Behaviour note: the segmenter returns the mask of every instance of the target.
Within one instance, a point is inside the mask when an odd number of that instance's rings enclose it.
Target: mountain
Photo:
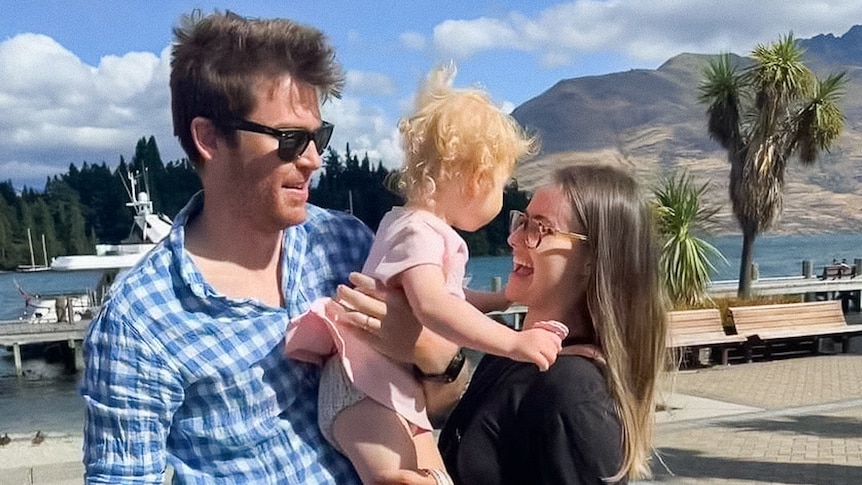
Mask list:
[[[634,171],[645,186],[654,185],[661,177],[686,169],[698,184],[709,183],[708,202],[720,207],[716,233],[741,233],[731,212],[728,190],[729,165],[725,152],[707,133],[706,106],[698,102],[698,90],[704,70],[716,55],[681,53],[654,70],[639,69],[605,75],[562,80],[540,95],[517,107],[512,114],[529,132],[537,134],[543,146],[539,156],[519,166],[516,175],[522,187],[532,190],[554,166],[589,161],[599,161],[621,165]],[[862,26],[856,25],[842,36],[823,35],[797,40],[805,50],[805,62],[821,78],[831,73],[847,71],[848,82],[841,107],[846,117],[845,129],[830,153],[823,153],[816,164],[803,166],[793,159],[788,165],[783,213],[781,218],[768,233],[862,232],[862,74]],[[749,59],[735,56],[736,62],[749,63]]]

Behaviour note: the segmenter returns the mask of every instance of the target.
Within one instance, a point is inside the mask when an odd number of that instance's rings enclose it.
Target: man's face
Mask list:
[[[222,186],[232,194],[233,206],[241,217],[253,223],[253,227],[268,232],[280,231],[286,227],[302,223],[307,216],[306,209],[312,173],[322,165],[313,140],[295,160],[287,163],[278,157],[278,140],[270,135],[237,130],[237,144],[230,149]],[[311,131],[318,129],[321,125],[318,96],[316,91],[311,85],[297,81],[286,75],[274,77],[258,78],[253,87],[257,107],[245,118],[250,121],[278,129],[301,129]]]

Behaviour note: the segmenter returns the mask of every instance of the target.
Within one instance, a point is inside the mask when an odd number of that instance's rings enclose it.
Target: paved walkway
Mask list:
[[[810,356],[765,362],[747,363],[680,372],[663,384],[666,411],[659,412],[655,445],[664,465],[657,460],[654,466],[655,478],[643,484],[862,484],[862,354],[847,354]]]
[[[806,356],[768,362],[745,363],[679,372],[662,383],[664,409],[657,414],[658,423],[655,445],[664,463],[654,462],[655,477],[637,485],[656,484],[789,484],[862,485],[862,348],[852,348],[849,354]],[[37,448],[24,439],[16,453],[10,447],[0,448],[0,484],[81,484],[80,436],[54,436],[49,432],[49,439]]]

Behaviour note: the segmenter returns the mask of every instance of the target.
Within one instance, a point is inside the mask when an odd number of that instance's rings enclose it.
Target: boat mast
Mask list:
[[[44,264],[47,269],[48,266],[47,253],[46,246],[45,235],[43,232],[42,237],[43,254],[44,260]]]
[[[28,240],[31,259],[31,268],[35,268],[36,267],[35,262],[34,252],[31,234],[31,230],[29,226],[27,229]]]

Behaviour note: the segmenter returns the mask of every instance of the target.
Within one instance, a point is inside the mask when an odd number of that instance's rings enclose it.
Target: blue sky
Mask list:
[[[502,108],[509,110],[544,92],[562,79],[602,74],[637,68],[653,69],[669,58],[682,52],[747,54],[758,43],[767,43],[790,31],[802,39],[825,32],[841,36],[853,25],[862,23],[862,3],[857,0],[816,1],[808,0],[620,0],[532,1],[456,0],[416,1],[406,0],[348,1],[236,0],[230,1],[4,0],[0,24],[0,180],[12,180],[16,188],[25,185],[41,190],[47,177],[67,171],[70,164],[103,163],[115,167],[121,156],[131,158],[137,139],[154,134],[165,162],[184,156],[171,131],[168,84],[171,31],[180,15],[198,7],[205,12],[228,9],[251,17],[286,17],[318,27],[328,34],[349,77],[344,97],[325,106],[323,115],[337,126],[332,144],[341,152],[348,141],[353,149],[395,168],[401,157],[396,128],[397,120],[410,110],[411,97],[423,75],[437,64],[454,59],[459,69],[456,85],[482,85]]]

